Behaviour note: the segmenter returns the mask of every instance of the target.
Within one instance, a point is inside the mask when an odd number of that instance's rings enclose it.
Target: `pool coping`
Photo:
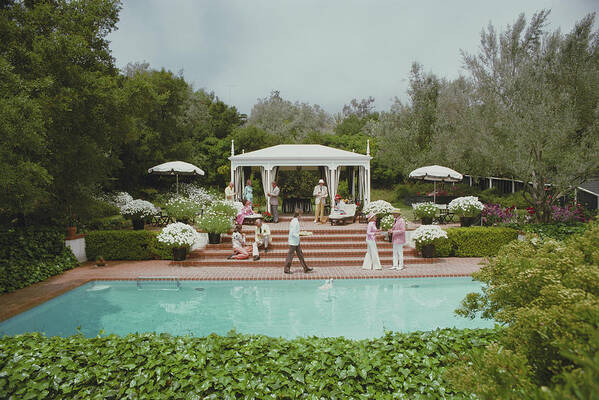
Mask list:
[[[406,269],[401,271],[391,270],[387,267],[381,270],[363,270],[359,267],[319,267],[314,273],[305,274],[298,268],[293,268],[294,273],[290,275],[283,274],[282,268],[262,267],[174,267],[167,262],[158,260],[129,262],[125,261],[112,261],[110,267],[97,267],[90,261],[78,267],[46,280],[12,292],[0,295],[0,322],[4,321],[85,284],[95,281],[134,281],[139,276],[167,276],[179,275],[178,280],[200,281],[267,280],[307,280],[340,279],[380,279],[468,277],[480,268],[481,258],[447,258],[433,264],[408,265]],[[443,273],[438,270],[446,268],[450,271]]]

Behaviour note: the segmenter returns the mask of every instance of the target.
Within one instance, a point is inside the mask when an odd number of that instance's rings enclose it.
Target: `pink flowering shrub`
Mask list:
[[[505,208],[498,204],[485,204],[483,209],[481,213],[481,217],[483,225],[488,226],[495,226],[512,222],[516,214],[514,206]]]

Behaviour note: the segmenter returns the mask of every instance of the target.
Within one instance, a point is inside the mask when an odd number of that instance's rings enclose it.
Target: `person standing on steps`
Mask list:
[[[376,214],[372,213],[367,215],[368,223],[366,237],[367,250],[363,264],[362,268],[369,270],[381,270],[382,268],[380,261],[378,250],[376,243],[376,235],[380,233],[376,226]]]
[[[245,200],[249,200],[253,208],[253,190],[252,183],[250,179],[248,179],[246,183],[246,185],[243,190],[243,197]]]
[[[272,187],[271,191],[267,194],[269,203],[271,206],[271,210],[273,218],[273,223],[278,223],[278,211],[279,199],[280,189],[277,185],[277,181],[273,181],[272,183]]]
[[[326,199],[328,196],[328,190],[323,179],[320,179],[318,185],[316,185],[313,191],[313,195],[315,198],[315,217],[314,221],[315,223],[319,222],[324,223],[324,214],[326,203]]]
[[[406,225],[405,220],[402,218],[400,209],[396,208],[393,212],[393,215],[395,219],[392,228],[388,231],[392,234],[393,252],[393,265],[391,269],[404,270],[403,247],[406,241],[405,239]]]
[[[236,194],[234,190],[234,183],[232,180],[227,187],[225,189],[225,200],[228,201],[233,202]]]
[[[294,215],[290,223],[288,240],[289,248],[288,254],[286,259],[286,263],[284,267],[284,273],[291,274],[292,272],[290,269],[293,258],[295,253],[298,257],[305,273],[313,271],[313,269],[308,267],[305,262],[302,251],[300,247],[300,229],[299,218],[301,214],[301,210],[295,209]]]
[[[255,223],[255,239],[253,245],[253,253],[254,261],[260,260],[259,251],[259,247],[264,247],[264,253],[267,253],[271,240],[271,234],[269,226],[267,224],[263,223],[261,219],[257,219]]]

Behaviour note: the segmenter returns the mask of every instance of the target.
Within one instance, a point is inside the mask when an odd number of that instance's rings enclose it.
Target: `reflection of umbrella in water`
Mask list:
[[[449,168],[437,165],[433,165],[431,166],[426,166],[418,168],[409,173],[409,177],[415,179],[420,179],[434,182],[433,202],[436,202],[436,182],[458,182],[463,179],[463,175]]]
[[[178,175],[204,175],[204,171],[192,164],[186,162],[180,161],[171,161],[153,167],[148,169],[148,173],[152,174],[165,175],[176,175],[176,190],[178,195]]]

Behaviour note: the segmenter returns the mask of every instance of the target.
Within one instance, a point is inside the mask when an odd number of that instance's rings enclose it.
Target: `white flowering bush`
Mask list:
[[[197,226],[203,231],[209,233],[220,233],[220,234],[229,232],[234,226],[234,222],[232,217],[220,214],[209,212],[205,212],[202,216],[198,218],[197,222]]]
[[[412,238],[418,246],[423,246],[433,244],[434,240],[442,238],[447,239],[448,237],[446,231],[435,225],[422,225],[413,232]]]
[[[121,213],[125,217],[133,219],[140,219],[144,220],[156,214],[157,210],[155,206],[150,202],[140,199],[136,199],[128,202],[120,207]]]
[[[464,197],[460,197],[453,200],[449,203],[449,210],[458,215],[465,217],[472,217],[477,215],[483,211],[484,207],[483,203],[478,200],[478,197],[474,196],[466,196]]]
[[[168,225],[162,229],[161,233],[157,236],[157,240],[172,247],[190,247],[197,241],[199,241],[200,237],[199,233],[191,226],[180,222],[176,222]]]
[[[394,211],[395,207],[388,202],[383,200],[377,200],[370,203],[364,207],[363,212],[366,215],[373,213],[378,216],[390,214]]]
[[[202,208],[201,204],[195,202],[188,197],[178,196],[170,198],[165,207],[166,213],[171,217],[178,221],[191,221],[201,212]]]
[[[387,231],[391,229],[393,226],[394,220],[396,219],[392,216],[394,215],[387,215],[381,219],[381,223],[380,224],[381,230]]]
[[[420,219],[425,218],[435,218],[438,208],[434,203],[430,202],[423,202],[421,203],[416,203],[412,204],[414,211],[415,216]]]
[[[207,206],[213,202],[218,199],[218,195],[214,192],[194,184],[182,184],[178,187],[180,188],[180,193],[195,203],[203,207]]]
[[[118,192],[114,194],[113,194],[111,199],[113,204],[120,208],[133,201],[134,200],[133,198],[129,193],[125,192]]]
[[[243,203],[239,201],[229,202],[231,201],[224,201],[224,203],[233,207],[236,211],[236,216],[241,211],[243,207]]]

